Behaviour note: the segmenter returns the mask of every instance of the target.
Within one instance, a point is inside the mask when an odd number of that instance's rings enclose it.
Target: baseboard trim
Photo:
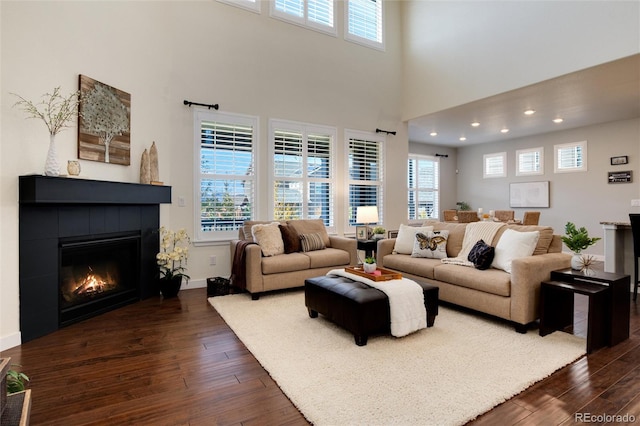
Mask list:
[[[6,350],[17,346],[21,345],[21,332],[16,332],[9,335],[0,337],[0,351]]]

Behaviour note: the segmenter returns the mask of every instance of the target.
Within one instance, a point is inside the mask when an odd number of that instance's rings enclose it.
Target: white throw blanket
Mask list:
[[[335,269],[328,272],[327,275],[337,275],[349,278],[364,283],[385,293],[389,299],[390,311],[390,324],[391,334],[396,337],[402,337],[421,329],[426,328],[426,310],[424,302],[424,296],[422,287],[414,281],[404,278],[396,280],[384,281],[377,282],[352,273],[346,272],[345,269]]]
[[[486,221],[480,222],[473,222],[466,225],[462,247],[457,257],[453,258],[447,258],[441,259],[441,263],[447,263],[473,267],[474,265],[472,262],[468,261],[468,255],[475,244],[481,239],[487,244],[491,245],[493,239],[500,228],[506,224]]]

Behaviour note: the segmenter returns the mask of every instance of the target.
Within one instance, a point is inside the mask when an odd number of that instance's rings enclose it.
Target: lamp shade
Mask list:
[[[356,222],[359,223],[366,224],[373,223],[377,223],[379,219],[378,214],[377,206],[358,206],[357,209]]]

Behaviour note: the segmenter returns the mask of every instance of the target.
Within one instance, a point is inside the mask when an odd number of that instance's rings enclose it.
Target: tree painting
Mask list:
[[[85,76],[80,75],[80,88],[79,135],[78,158],[109,163],[130,165],[130,94],[104,84]]]

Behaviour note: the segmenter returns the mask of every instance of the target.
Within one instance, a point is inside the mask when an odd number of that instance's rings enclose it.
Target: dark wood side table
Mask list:
[[[365,251],[365,257],[371,257],[375,256],[375,253],[377,249],[377,240],[358,240],[357,243],[357,249]]]
[[[621,342],[629,337],[630,299],[630,276],[593,270],[593,275],[586,275],[582,272],[568,269],[551,272],[550,280],[541,283],[540,318],[540,337],[557,330],[566,330],[573,326],[574,304],[574,294],[586,295],[589,299],[588,308],[587,353],[591,353],[595,350],[605,346],[613,346]]]

